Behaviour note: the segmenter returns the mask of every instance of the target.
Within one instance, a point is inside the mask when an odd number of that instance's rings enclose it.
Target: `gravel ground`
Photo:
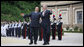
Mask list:
[[[43,40],[41,41],[38,40],[36,45],[35,44],[29,45],[29,41],[30,43],[29,39],[25,38],[27,39],[22,39],[22,37],[18,38],[14,37],[1,37],[1,46],[79,46],[83,46],[83,33],[64,33],[64,36],[62,36],[62,40],[61,41],[59,40],[58,39],[57,35],[55,40],[52,40],[52,37],[50,37],[50,44],[48,45],[41,45],[43,44]]]

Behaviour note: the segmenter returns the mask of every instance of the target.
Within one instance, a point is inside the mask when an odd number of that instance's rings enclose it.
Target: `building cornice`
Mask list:
[[[59,1],[59,2],[57,2],[55,1],[55,2],[53,2],[52,5],[51,2],[48,1],[48,2],[44,2],[45,3],[41,2],[41,7],[42,7],[42,5],[44,5],[44,4],[47,5],[48,7],[55,7],[55,6],[67,6],[67,5],[71,5],[72,4],[73,5],[73,4],[79,4],[79,3],[83,3],[82,1]],[[56,2],[56,3],[55,3]],[[63,3],[64,2],[64,3]]]

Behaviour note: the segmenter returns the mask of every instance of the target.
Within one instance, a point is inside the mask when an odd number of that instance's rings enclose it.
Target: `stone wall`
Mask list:
[[[76,11],[78,11],[81,10],[83,12],[83,3],[76,3],[76,2],[80,2],[80,1],[43,1],[41,2],[41,6],[45,4],[45,5],[48,5],[49,6],[49,5],[54,7],[48,7],[48,9],[53,9],[56,10],[54,14],[58,16],[55,16],[57,20],[59,15],[59,8],[61,10],[62,18],[63,18],[62,21],[63,22],[63,27],[66,27],[69,26],[69,27],[74,27],[74,26],[77,26],[83,29],[83,23],[80,24],[77,23],[77,17],[76,16],[78,16],[76,15]],[[76,3],[76,4],[70,4],[70,3]],[[52,22],[52,15],[50,19],[51,19]],[[63,4],[68,4],[68,5],[63,5]],[[41,7],[41,11],[42,11],[42,7]],[[53,5],[54,5],[54,6]],[[62,5],[62,6],[61,5]],[[83,15],[83,14],[82,14]],[[83,18],[82,19],[83,19]],[[83,22],[83,21],[82,22]]]

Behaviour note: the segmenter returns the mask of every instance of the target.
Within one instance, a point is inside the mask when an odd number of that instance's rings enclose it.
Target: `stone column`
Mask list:
[[[69,12],[69,22],[70,28],[73,24],[73,7],[74,6],[70,5]]]

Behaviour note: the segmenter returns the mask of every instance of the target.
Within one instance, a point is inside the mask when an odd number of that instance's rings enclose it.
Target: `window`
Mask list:
[[[77,11],[77,22],[78,24],[82,24],[82,11]]]

